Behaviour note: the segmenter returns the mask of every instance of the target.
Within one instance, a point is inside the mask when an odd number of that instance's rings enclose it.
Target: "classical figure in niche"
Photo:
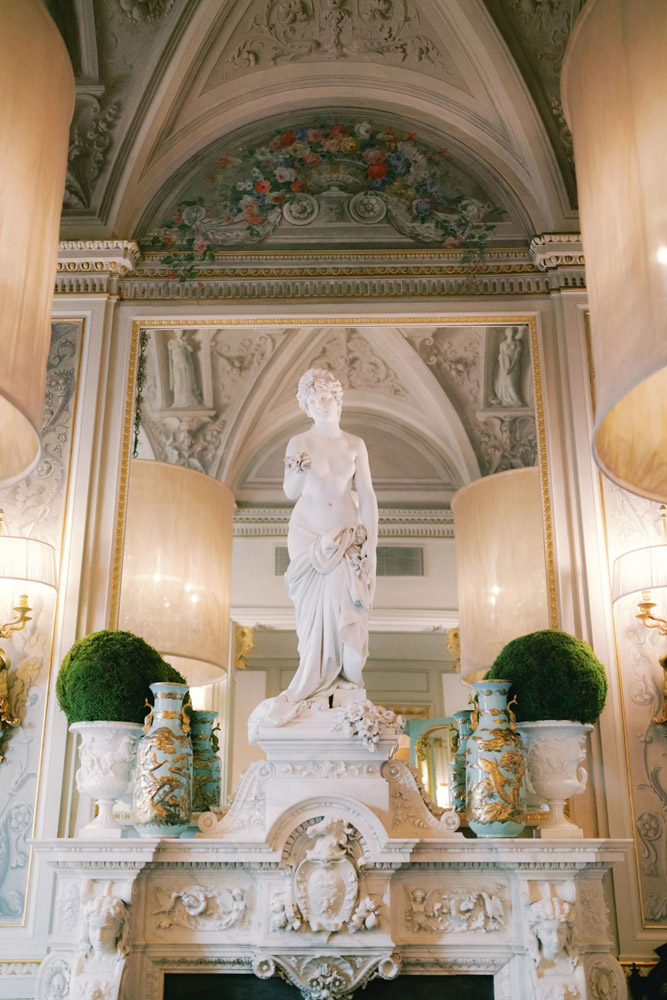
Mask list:
[[[369,616],[375,589],[378,508],[372,484],[366,447],[360,438],[341,430],[339,423],[342,404],[342,384],[325,369],[310,369],[300,378],[297,399],[300,406],[313,421],[311,428],[288,441],[285,460],[284,490],[289,499],[297,500],[289,522],[288,545],[290,564],[284,579],[294,605],[300,662],[297,673],[284,693],[261,704],[250,716],[249,735],[253,743],[259,723],[282,726],[308,708],[328,708],[336,689],[362,689],[362,671],[367,657]]]
[[[522,407],[526,405],[521,393],[520,383],[521,375],[521,359],[523,348],[519,327],[506,327],[504,336],[499,345],[494,374],[493,390],[494,394],[491,402],[504,407]]]
[[[197,384],[194,366],[194,348],[186,341],[186,330],[180,330],[168,341],[169,363],[169,387],[173,395],[172,409],[186,409],[203,406],[201,393]]]

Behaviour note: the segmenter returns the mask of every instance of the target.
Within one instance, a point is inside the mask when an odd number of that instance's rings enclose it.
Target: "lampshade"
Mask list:
[[[550,626],[539,468],[530,467],[499,473],[476,480],[456,492],[450,500],[454,516],[460,636],[461,675],[470,681],[482,676],[508,641],[524,634]]]
[[[662,0],[588,0],[571,37],[563,68],[562,81],[564,112],[573,134],[582,237],[585,254],[598,413],[594,444],[597,462],[609,477],[629,490],[659,501],[667,498],[667,228],[667,203],[665,199],[665,168],[667,153],[667,4]]]
[[[612,601],[615,602],[626,596],[639,593],[646,590],[653,591],[660,588],[667,588],[667,544],[662,544],[629,551],[621,555],[614,560],[612,573]]]
[[[36,586],[57,587],[55,551],[51,544],[31,538],[0,535],[0,580],[10,580],[26,585],[26,589],[31,590]]]
[[[67,162],[69,127],[74,105],[74,77],[65,45],[41,0],[1,0],[0,11],[0,283],[0,489],[25,477],[38,463],[40,452],[39,440],[50,337],[50,317],[55,281],[59,226]]]
[[[119,628],[136,633],[157,649],[193,685],[207,684],[229,665],[229,610],[234,497],[227,487],[206,475],[186,468],[149,460],[132,460],[130,470],[119,615]]]

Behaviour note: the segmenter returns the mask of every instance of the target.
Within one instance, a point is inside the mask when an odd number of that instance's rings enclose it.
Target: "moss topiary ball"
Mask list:
[[[187,683],[182,675],[162,659],[158,652],[139,637],[129,632],[102,630],[88,635],[76,641],[63,659],[56,683],[57,698],[69,724],[84,721],[105,721],[143,723],[146,713],[145,700],[153,701],[150,684],[158,682]]]
[[[510,697],[516,696],[517,702],[513,709],[519,722],[551,720],[593,723],[598,719],[605,702],[607,691],[607,681],[604,668],[588,644],[580,639],[556,630],[542,630],[512,640],[503,648],[486,676],[494,680],[504,679],[512,683]]]

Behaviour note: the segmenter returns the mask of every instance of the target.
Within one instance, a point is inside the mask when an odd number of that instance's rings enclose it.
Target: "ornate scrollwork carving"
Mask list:
[[[171,891],[158,886],[155,891],[155,900],[159,907],[153,911],[155,926],[160,929],[168,929],[174,926],[202,930],[226,930],[242,922],[246,909],[245,889],[240,887],[229,889],[215,890],[199,885],[195,885]]]

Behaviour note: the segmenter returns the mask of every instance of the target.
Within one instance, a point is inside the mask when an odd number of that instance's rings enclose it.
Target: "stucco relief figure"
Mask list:
[[[300,661],[297,673],[284,693],[259,705],[249,719],[249,737],[253,743],[259,723],[282,726],[308,708],[327,708],[336,688],[362,688],[362,670],[367,657],[369,616],[375,589],[378,512],[364,441],[340,429],[342,390],[340,382],[325,369],[310,369],[300,378],[297,397],[300,406],[313,421],[311,429],[290,439],[285,458],[284,492],[297,501],[291,515],[288,533],[290,564],[284,579],[294,604]]]
[[[520,337],[520,327],[506,327],[504,337],[499,344],[497,361],[495,365],[492,402],[503,407],[522,407],[526,405],[521,393],[520,383],[521,375],[521,359],[523,348],[523,343]]]
[[[169,387],[173,395],[172,409],[186,409],[203,406],[201,393],[198,387],[194,368],[193,347],[186,341],[186,330],[180,330],[168,341],[169,363]]]

